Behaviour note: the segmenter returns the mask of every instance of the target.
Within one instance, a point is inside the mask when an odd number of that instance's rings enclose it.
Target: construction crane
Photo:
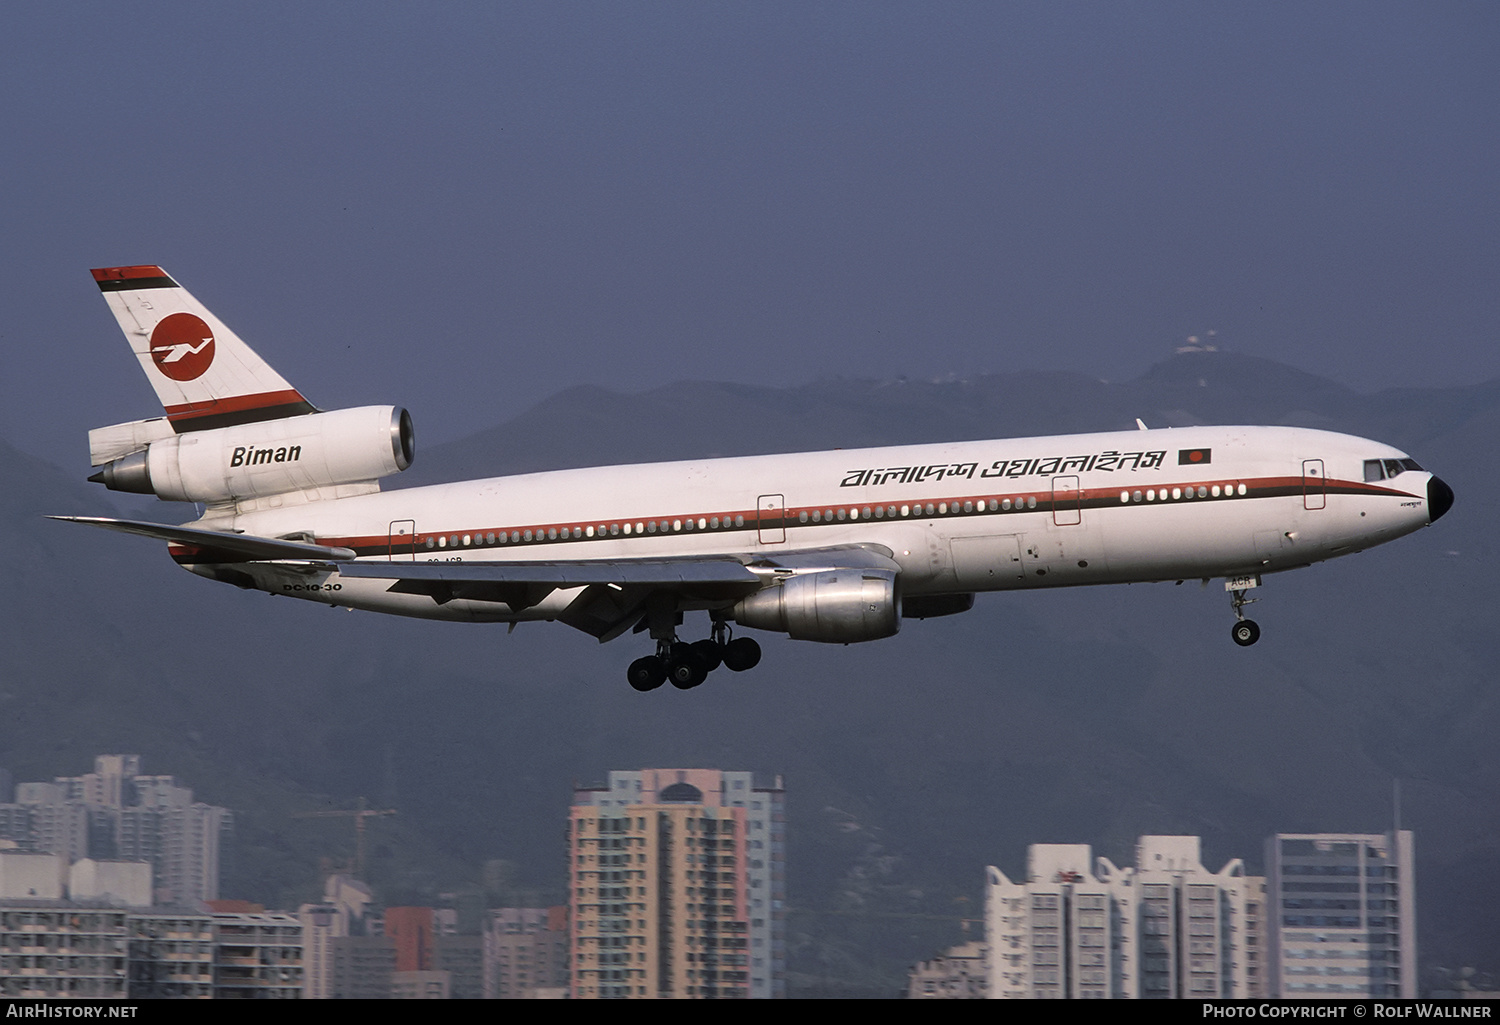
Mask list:
[[[364,879],[366,841],[365,841],[366,819],[373,817],[395,815],[397,811],[389,809],[367,809],[365,798],[361,797],[357,799],[357,808],[353,810],[328,810],[293,813],[294,818],[316,818],[353,817],[355,821],[356,845],[356,854],[354,872],[356,878]]]

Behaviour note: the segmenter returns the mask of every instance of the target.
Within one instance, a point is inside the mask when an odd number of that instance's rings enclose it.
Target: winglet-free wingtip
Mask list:
[[[351,561],[358,557],[355,551],[345,547],[325,545],[151,522],[87,516],[47,515],[49,519],[94,526],[185,546],[229,551],[244,556],[247,561],[278,560]]]

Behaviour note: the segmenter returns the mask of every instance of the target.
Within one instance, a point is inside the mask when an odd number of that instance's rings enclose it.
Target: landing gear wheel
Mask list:
[[[1236,644],[1247,647],[1256,643],[1260,635],[1260,629],[1254,621],[1247,619],[1242,619],[1233,624],[1232,631],[1232,638]]]
[[[633,661],[626,672],[630,685],[638,691],[644,692],[656,689],[666,681],[667,675],[666,663],[659,656],[647,656]]]
[[[672,654],[667,664],[667,677],[674,687],[683,690],[691,689],[703,683],[709,672],[707,665],[688,645],[674,645]]]
[[[707,672],[711,672],[719,667],[723,661],[723,645],[712,639],[695,642],[690,645],[691,649],[705,664]]]
[[[761,659],[761,649],[757,642],[747,636],[730,640],[724,647],[723,656],[723,664],[733,672],[742,672],[755,667]]]

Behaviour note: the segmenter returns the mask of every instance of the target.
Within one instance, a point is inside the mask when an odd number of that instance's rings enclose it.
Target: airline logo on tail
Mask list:
[[[167,316],[157,324],[150,336],[150,352],[153,363],[166,376],[177,381],[190,381],[199,377],[211,366],[215,353],[213,332],[204,320],[190,313],[179,312]]]

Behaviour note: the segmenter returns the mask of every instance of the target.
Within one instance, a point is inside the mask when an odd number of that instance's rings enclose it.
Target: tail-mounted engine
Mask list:
[[[749,627],[787,633],[791,638],[836,643],[852,643],[896,635],[900,627],[900,601],[898,575],[894,570],[842,569],[790,576],[736,603],[731,614],[735,622]]]
[[[407,469],[414,455],[414,432],[408,411],[393,406],[371,406],[276,419],[222,428],[173,434],[161,419],[91,431],[91,447],[99,472],[88,478],[113,490],[157,495],[167,501],[213,503],[372,481]]]

